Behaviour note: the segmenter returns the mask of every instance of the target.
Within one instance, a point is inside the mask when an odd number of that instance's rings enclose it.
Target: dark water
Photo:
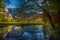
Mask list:
[[[16,26],[12,26],[11,30],[9,31],[5,39],[4,37],[4,40],[44,40],[44,35],[43,30],[42,26],[43,27],[42,25],[36,25],[34,26],[24,26],[23,28]],[[35,29],[38,28],[38,30]]]

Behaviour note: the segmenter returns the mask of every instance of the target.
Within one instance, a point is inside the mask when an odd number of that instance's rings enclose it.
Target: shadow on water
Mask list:
[[[5,38],[3,39],[6,40],[44,40],[44,34],[43,29],[43,25],[35,25],[23,26],[18,26],[14,25],[9,27],[11,28],[9,29],[7,34]],[[22,29],[22,27],[23,27],[23,28]]]

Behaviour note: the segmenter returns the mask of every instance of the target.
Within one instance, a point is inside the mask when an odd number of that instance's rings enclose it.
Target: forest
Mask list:
[[[43,25],[42,29],[43,27],[44,39],[37,39],[37,38],[36,39],[35,38],[30,39],[30,40],[48,40],[49,39],[49,40],[60,40],[60,0],[0,0],[0,40],[8,40],[8,39],[4,39],[6,36],[5,35],[7,35],[9,30],[13,30],[13,28],[15,28],[16,27],[16,29],[21,30],[22,29],[22,32],[24,32],[27,31],[30,28],[30,26],[33,26],[33,27],[31,27],[33,29],[29,30],[29,32],[28,33],[31,32],[31,35],[34,35],[34,33],[33,32],[37,30],[39,30],[39,27],[37,25],[40,25],[40,26]],[[27,39],[25,37],[21,37],[22,39],[17,39],[17,40],[24,40],[24,38],[27,40],[29,40],[29,39]],[[17,28],[16,26],[18,26]],[[34,31],[31,31],[34,30]],[[21,34],[22,35],[23,33]],[[11,27],[11,26],[13,26]],[[24,31],[24,30],[26,30]],[[14,3],[13,3],[14,2]],[[21,28],[20,27],[21,27]],[[26,28],[25,27],[26,27]],[[20,29],[19,28],[20,28]],[[40,30],[41,30],[41,29]],[[13,40],[13,39],[12,39]],[[15,40],[16,40],[16,39]]]

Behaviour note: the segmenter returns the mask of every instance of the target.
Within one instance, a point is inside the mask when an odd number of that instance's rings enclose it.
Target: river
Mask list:
[[[44,40],[44,36],[43,27],[42,25],[34,25],[36,26],[33,25],[29,26],[25,26],[22,28],[21,29],[22,26],[14,26],[16,25],[12,26],[11,30],[9,31],[7,35],[4,39],[5,40]],[[38,28],[38,30],[35,29]]]

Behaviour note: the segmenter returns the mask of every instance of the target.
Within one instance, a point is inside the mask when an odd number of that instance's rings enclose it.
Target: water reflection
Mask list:
[[[44,40],[44,33],[43,33],[43,28],[42,28],[43,26],[42,25],[31,25],[31,26],[24,26],[24,27],[23,26],[16,26],[14,24],[10,30],[7,35],[6,38],[4,38],[4,40]],[[36,30],[37,27],[37,30]],[[22,28],[23,27],[23,28]]]

